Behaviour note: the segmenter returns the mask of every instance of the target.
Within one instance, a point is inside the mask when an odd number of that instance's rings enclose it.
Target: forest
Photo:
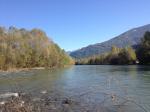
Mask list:
[[[137,47],[136,49],[131,48],[133,47],[128,46],[124,48],[119,48],[115,46],[112,46],[112,47],[111,51],[100,55],[97,55],[90,57],[80,59],[76,59],[76,65],[104,65],[102,64],[111,65],[127,65],[138,64],[149,65],[150,63],[150,32],[145,32],[145,34],[141,41],[141,42]]]
[[[25,30],[27,29],[18,29],[14,27],[10,27],[7,29],[3,27],[0,27],[0,69],[2,70],[6,70],[14,68],[26,68],[41,67],[52,68],[58,66],[62,66],[67,65],[74,64],[74,60],[62,49],[47,36],[45,32],[39,29]],[[104,64],[109,65],[124,65],[137,64],[137,63],[146,65],[150,63],[150,32],[146,32],[140,43],[137,48],[138,49],[133,49],[132,47],[128,46],[124,48],[119,48],[113,45],[111,51],[100,55],[96,55],[91,57],[78,59],[74,59],[76,60],[75,64],[78,65],[82,65],[86,64],[93,65],[99,65]]]
[[[46,33],[39,29],[25,30],[27,29],[18,29],[14,27],[10,27],[7,29],[3,27],[0,27],[0,69],[2,70],[6,70],[14,68],[25,68],[42,67],[51,68],[57,66],[62,66],[67,65],[75,63],[74,62],[71,57],[67,55],[65,51],[63,50],[56,44],[50,39],[48,37],[46,34]]]

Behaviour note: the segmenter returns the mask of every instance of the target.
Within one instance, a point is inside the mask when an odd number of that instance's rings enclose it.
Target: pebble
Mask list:
[[[5,103],[3,100],[1,103],[0,101],[0,105],[4,105]]]
[[[48,92],[45,90],[40,92],[43,94],[46,94]]]

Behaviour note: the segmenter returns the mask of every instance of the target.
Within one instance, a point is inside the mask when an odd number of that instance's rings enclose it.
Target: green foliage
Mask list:
[[[60,49],[58,45],[56,45],[53,41],[48,39],[48,38],[44,32],[38,29],[34,29],[30,31],[28,31],[24,29],[17,29],[13,27],[11,27],[7,30],[4,30],[6,29],[0,27],[0,69],[6,69],[4,70],[11,68],[20,68],[39,67],[47,67],[62,66],[73,63],[73,60],[66,54],[64,50]]]
[[[106,53],[98,56],[94,56],[87,58],[79,60],[77,60],[76,64],[88,64],[92,65],[107,64],[117,65],[120,64],[118,65],[127,64],[135,64],[136,60],[136,54],[134,50],[130,47],[122,48],[118,48],[114,46],[113,45],[111,52]]]
[[[141,43],[138,49],[137,50],[137,56],[140,63],[141,64],[150,64],[150,32],[146,32],[143,38],[142,39]]]

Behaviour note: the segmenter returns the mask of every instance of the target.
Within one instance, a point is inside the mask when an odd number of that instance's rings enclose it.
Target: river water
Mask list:
[[[10,92],[19,92],[17,91],[28,93],[34,96],[39,96],[42,94],[47,94],[48,96],[67,97],[71,98],[87,106],[92,109],[93,107],[93,112],[97,108],[101,108],[105,107],[111,112],[119,111],[122,112],[143,112],[145,111],[150,112],[150,66],[121,66],[99,65],[86,65],[80,66],[73,66],[59,69],[49,70],[35,70],[16,72],[12,73],[0,72],[0,94],[4,94]]]

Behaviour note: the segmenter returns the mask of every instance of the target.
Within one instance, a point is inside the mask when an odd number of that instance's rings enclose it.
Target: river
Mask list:
[[[128,112],[140,112],[145,111],[150,112],[150,66],[121,66],[99,65],[79,65],[77,66],[73,66],[59,69],[49,70],[35,70],[16,72],[9,73],[5,72],[0,72],[0,94],[11,92],[19,92],[17,91],[28,93],[34,96],[40,96],[45,93],[50,96],[53,95],[59,97],[70,97],[78,102],[82,102],[82,104],[94,109],[99,108],[106,107],[110,112],[114,112],[117,110]]]

